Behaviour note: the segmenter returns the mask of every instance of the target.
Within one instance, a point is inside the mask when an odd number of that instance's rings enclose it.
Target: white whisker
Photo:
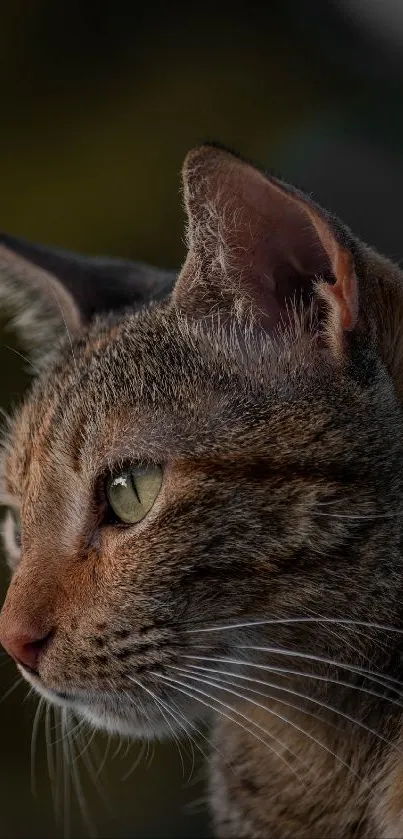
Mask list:
[[[360,636],[369,641],[372,646],[373,644],[384,651],[386,650],[385,643],[380,641],[367,633],[363,631],[361,621],[360,623],[354,622],[354,630],[355,636]],[[330,619],[326,618],[326,616],[316,614],[306,606],[305,607],[306,611],[311,614],[311,617],[319,621],[320,621],[322,618],[327,630],[334,634],[334,630],[330,629],[326,624],[330,625],[335,622]],[[346,639],[344,635],[338,635],[338,637],[342,639],[343,643],[346,643]],[[362,653],[353,646],[354,651],[360,654]],[[346,626],[347,630],[351,624],[347,624]],[[391,631],[392,627],[388,627],[388,630]],[[352,643],[348,642],[350,647]],[[367,656],[364,657],[368,660]]]
[[[84,745],[81,749],[77,755],[77,759],[83,758],[85,754],[89,749],[91,744],[96,735],[96,729],[94,728],[91,733],[90,737],[86,740],[84,740]],[[81,730],[79,730],[81,736]]]
[[[37,696],[37,695],[33,687],[31,686],[32,687],[28,687],[27,692],[23,700],[23,704],[25,704],[33,695]]]
[[[32,367],[36,374],[39,375],[39,369],[22,353],[15,348],[5,344],[3,344],[3,347],[14,353],[14,354],[18,356],[23,360],[31,367]]]
[[[137,757],[128,771],[122,777],[122,782],[124,782],[133,774],[140,764],[144,756],[144,753],[146,749],[146,744],[144,740],[141,744]]]
[[[70,816],[71,818],[71,803],[70,774],[69,753],[67,745],[67,737],[66,733],[67,721],[67,709],[63,707],[61,710],[61,742],[63,762],[63,833],[64,839],[70,839],[71,827]]]
[[[403,704],[397,700],[391,698],[385,695],[369,689],[358,686],[342,680],[334,679],[318,674],[313,674],[300,670],[278,667],[274,665],[262,665],[226,659],[227,663],[238,664],[245,666],[258,668],[270,673],[276,674],[282,676],[295,676],[321,682],[328,683],[354,690],[384,701],[390,702],[403,710]],[[241,674],[214,668],[208,668],[196,665],[188,665],[193,670],[207,671],[234,676],[235,678],[256,682],[262,684],[270,684],[261,680]],[[286,690],[281,685],[275,685],[280,690]]]
[[[23,679],[20,675],[13,684],[12,684],[1,698],[0,703],[4,702],[15,690],[19,685],[23,683]]]
[[[123,759],[125,759],[129,753],[132,742],[129,738],[127,739],[126,748],[123,754]]]
[[[104,754],[101,762],[97,770],[97,773],[98,777],[101,775],[107,760],[109,754],[111,742],[111,735],[112,734],[108,733],[107,740],[107,742]]]
[[[368,514],[359,515],[351,514],[334,513],[322,512],[315,510],[311,511],[311,515],[316,516],[321,516],[329,518],[345,519],[350,520],[356,520],[361,521],[361,520],[384,519],[392,519],[401,518],[401,513]]]
[[[305,784],[297,773],[294,768],[280,752],[276,750],[274,746],[261,738],[254,730],[246,726],[238,720],[211,704],[211,700],[245,720],[251,725],[255,727],[279,745],[283,749],[290,754],[309,771],[309,767],[296,755],[292,752],[289,746],[257,723],[251,720],[245,715],[232,706],[191,685],[180,680],[169,677],[164,674],[160,673],[160,677],[172,684],[175,689],[206,706],[217,713],[217,710],[223,716],[233,723],[237,725],[271,750],[288,768],[302,785],[306,788]],[[199,695],[205,696],[209,701],[202,700]],[[189,694],[189,689],[194,692]]]
[[[274,647],[261,647],[245,645],[239,645],[237,649],[267,652],[277,655],[311,661],[339,668],[356,675],[360,675],[389,690],[393,691],[402,699],[403,695],[394,685],[403,685],[400,681],[388,676],[380,674],[374,671],[368,670],[357,665],[349,664],[335,660],[311,654]],[[191,660],[221,662],[260,668],[264,670],[266,666],[257,662],[249,662],[245,660],[231,659],[224,657],[218,657],[202,655],[183,655],[182,658]]]
[[[350,619],[319,617],[308,617],[305,616],[301,617],[266,619],[260,619],[243,622],[237,622],[229,624],[218,625],[214,625],[210,627],[202,627],[195,629],[186,630],[187,634],[191,634],[217,632],[228,630],[247,629],[267,625],[277,625],[321,623],[336,624],[349,626],[369,628],[381,631],[403,634],[403,629],[381,624]]]
[[[208,757],[198,742],[189,734],[189,728],[191,727],[193,731],[207,743],[212,749],[218,753],[223,760],[229,766],[228,762],[224,756],[206,735],[205,736],[193,722],[191,724],[189,721],[176,705],[175,710],[176,714],[184,721],[184,725],[181,725],[184,731],[185,735],[189,738],[192,745],[193,761],[192,771],[193,773],[194,761],[193,743],[205,759],[208,762]],[[160,698],[158,702],[164,702]],[[178,724],[180,724],[178,720],[176,720]]]
[[[95,826],[90,816],[80,780],[77,764],[77,759],[75,755],[74,744],[72,733],[75,729],[69,729],[66,727],[66,732],[67,750],[69,758],[69,763],[71,771],[71,776],[82,816],[90,837],[96,837],[97,833]],[[66,725],[68,724],[68,719],[66,716]]]
[[[329,711],[345,719],[349,722],[361,728],[396,751],[400,755],[403,757],[403,751],[390,741],[364,723],[328,704],[300,692],[286,688],[278,688],[286,692],[290,692],[295,696],[299,697],[307,701],[312,702]]]
[[[57,822],[60,826],[63,822],[61,818],[63,801],[62,800],[62,784],[63,762],[62,740],[58,737],[55,742],[56,766],[54,796],[55,817]],[[59,707],[53,706],[55,726],[55,733],[62,730],[61,710]]]
[[[155,756],[155,743],[153,740],[152,742],[148,741],[148,742],[150,746],[150,755],[147,759],[146,766],[147,771],[151,766]]]
[[[224,690],[234,696],[241,699],[279,719],[289,725],[328,753],[363,783],[365,782],[352,768],[352,767],[341,758],[331,749],[296,723],[263,704],[251,699],[247,696],[224,686],[224,683],[215,683],[205,677],[203,679],[196,676],[192,676],[189,672],[185,670],[185,674],[190,678],[202,683]],[[304,699],[309,699],[309,697],[290,689],[283,689],[288,693]],[[327,707],[317,700],[316,703],[323,707]],[[295,709],[304,712],[303,709],[294,706]],[[290,703],[280,702],[282,704],[288,704],[289,707],[293,707]],[[270,684],[271,687],[277,688],[276,684]]]
[[[36,797],[37,793],[36,784],[36,751],[38,731],[40,719],[44,706],[45,702],[44,698],[40,698],[38,702],[33,722],[31,736],[31,791],[33,796]]]
[[[50,719],[51,710],[52,706],[47,701],[46,705],[45,718],[45,733],[46,747],[48,770],[49,777],[52,785],[53,784],[55,773],[53,757],[52,742],[51,736]]]
[[[115,760],[120,753],[122,748],[123,743],[123,739],[122,735],[119,735],[119,740],[115,750],[112,755],[111,759],[113,760],[111,761]]]
[[[76,735],[77,742],[80,744],[80,750],[77,756],[77,760],[82,759],[89,777],[96,791],[106,808],[110,811],[105,788],[102,783],[98,773],[95,767],[92,759],[91,750],[96,734],[96,729],[91,730],[89,735],[86,740],[83,732],[87,729],[79,729]]]
[[[387,683],[402,685],[401,681],[380,673],[369,670],[358,665],[344,663],[314,654],[309,654],[298,650],[289,650],[282,648],[268,646],[250,645],[244,644],[236,647],[241,650],[249,650],[257,652],[268,652],[275,655],[286,656],[313,661],[327,665],[338,667],[347,671],[370,677],[373,682],[383,685]],[[396,688],[392,687],[390,689],[395,691],[399,696],[403,698],[403,694],[399,692]]]
[[[139,687],[151,696],[153,700],[159,709],[162,716],[171,732],[174,741],[178,750],[182,769],[183,779],[185,776],[185,769],[183,757],[179,741],[171,724],[164,711],[165,710],[173,719],[175,723],[180,725],[183,730],[184,727],[177,719],[172,711],[161,699],[157,697],[153,691],[145,686],[138,680],[131,676],[127,677]],[[130,699],[131,699],[130,695],[126,694]]]

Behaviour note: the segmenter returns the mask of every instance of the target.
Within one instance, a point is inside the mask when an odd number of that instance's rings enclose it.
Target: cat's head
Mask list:
[[[194,150],[184,163],[183,178],[188,224],[188,256],[169,297],[141,308],[128,271],[75,262],[57,255],[2,240],[0,286],[19,303],[27,295],[36,303],[28,331],[40,351],[37,324],[46,315],[41,372],[11,424],[4,442],[2,501],[9,506],[4,531],[12,578],[0,620],[0,638],[29,682],[50,700],[71,706],[101,727],[148,734],[166,731],[203,711],[203,693],[196,693],[197,666],[224,667],[226,661],[245,658],[245,641],[298,646],[311,624],[283,623],[284,619],[316,616],[372,621],[397,611],[398,556],[403,495],[401,276],[398,269],[373,253],[301,193],[225,151],[211,146]],[[317,623],[308,637],[318,653],[340,646],[340,633],[317,633]]]

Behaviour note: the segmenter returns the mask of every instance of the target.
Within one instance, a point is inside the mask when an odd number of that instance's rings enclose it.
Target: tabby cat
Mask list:
[[[215,834],[219,837],[403,837],[403,272],[361,242],[307,196],[218,146],[202,146],[189,153],[182,168],[189,254],[178,276],[136,264],[76,257],[3,236],[0,249],[0,291],[3,304],[16,310],[16,321],[40,374],[6,431],[3,450],[1,502],[9,508],[3,529],[12,577],[0,620],[0,638],[24,677],[46,700],[72,709],[99,728],[143,738],[195,731],[203,720],[211,721],[210,794]]]

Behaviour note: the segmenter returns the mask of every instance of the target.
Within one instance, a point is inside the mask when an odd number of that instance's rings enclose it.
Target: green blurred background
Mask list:
[[[304,188],[353,227],[358,234],[398,261],[403,257],[401,197],[403,184],[403,5],[400,0],[322,0],[219,4],[149,4],[42,0],[14,0],[0,5],[0,228],[15,235],[84,252],[132,257],[168,267],[178,267],[183,259],[183,219],[179,195],[180,166],[188,148],[204,140],[218,139]],[[204,806],[204,775],[199,761],[189,783],[190,758],[184,775],[175,745],[156,745],[153,761],[143,759],[127,780],[122,780],[136,759],[139,747],[113,757],[114,743],[100,777],[105,791],[96,791],[84,765],[80,768],[85,796],[99,836],[134,837],[208,836],[209,828]],[[88,835],[73,790],[65,808],[62,772],[55,821],[42,723],[38,726],[35,798],[31,791],[31,731],[36,702],[22,685],[6,696],[15,679],[15,668],[2,657],[0,667],[1,696],[0,713],[0,837],[61,837],[70,830],[63,822],[63,811],[70,813],[72,837]],[[0,405],[5,409],[18,402],[29,380],[14,337],[3,325],[0,331]],[[99,766],[107,742],[98,738],[93,762]],[[8,576],[3,566],[0,583],[4,592]],[[60,731],[53,730],[53,740],[60,740]]]

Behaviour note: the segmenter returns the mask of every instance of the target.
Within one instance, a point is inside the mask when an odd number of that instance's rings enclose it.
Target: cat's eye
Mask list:
[[[134,524],[141,521],[151,509],[159,493],[162,482],[162,470],[159,465],[144,466],[136,466],[130,467],[111,477],[107,480],[106,489],[107,500],[115,515],[120,521],[129,524]]]

